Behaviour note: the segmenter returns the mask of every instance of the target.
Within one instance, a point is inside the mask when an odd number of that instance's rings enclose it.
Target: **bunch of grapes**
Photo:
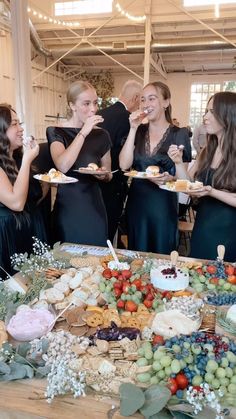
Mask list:
[[[232,402],[236,395],[236,343],[224,337],[203,332],[196,332],[189,336],[182,335],[179,337],[174,337],[165,341],[164,345],[158,346],[152,346],[150,342],[145,342],[138,351],[140,357],[137,362],[137,367],[150,366],[149,370],[142,373],[138,373],[137,377],[137,381],[153,384],[163,384],[171,387],[172,394],[176,394],[178,398],[183,396],[183,391],[188,385],[199,386],[204,382],[208,383],[211,389],[216,390],[220,389],[222,393],[228,397],[228,402]],[[179,385],[179,380],[183,385]]]
[[[208,290],[220,292],[236,292],[236,268],[232,265],[225,265],[221,260],[215,260],[217,261],[210,262],[206,264],[201,267],[193,268],[189,270],[190,279],[190,283],[193,288],[198,292],[202,292]]]

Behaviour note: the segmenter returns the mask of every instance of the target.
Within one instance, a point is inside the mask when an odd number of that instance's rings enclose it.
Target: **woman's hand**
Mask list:
[[[39,146],[36,140],[32,137],[31,138],[23,141],[23,151],[24,149],[23,156],[23,160],[26,160],[30,162],[30,163],[36,158],[39,153]]]
[[[138,127],[142,122],[145,117],[146,117],[146,113],[140,110],[138,110],[136,111],[131,113],[129,117],[130,127],[130,128],[134,128],[137,129]]]
[[[204,187],[200,189],[202,190],[197,191],[199,190],[194,191],[194,189],[184,193],[188,193],[191,197],[201,198],[202,197],[211,195],[213,188],[209,185],[205,186],[202,186]]]
[[[169,148],[168,153],[168,155],[175,164],[178,164],[183,162],[183,147],[172,144]]]
[[[155,177],[150,177],[147,179],[159,186],[162,185],[164,185],[166,183],[174,180],[174,177],[167,172],[163,172],[165,173],[161,173],[159,176]]]
[[[86,137],[92,130],[96,125],[103,122],[104,120],[104,118],[102,116],[98,115],[92,115],[87,118],[80,132],[82,136]]]
[[[111,172],[108,172],[106,167],[103,166],[98,170],[106,172],[103,174],[97,174],[93,176],[99,180],[103,180],[102,181],[108,182],[112,179],[112,175]]]

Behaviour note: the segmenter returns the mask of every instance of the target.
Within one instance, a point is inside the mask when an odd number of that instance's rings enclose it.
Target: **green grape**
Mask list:
[[[219,285],[222,286],[225,284],[225,280],[223,279],[219,279]]]
[[[178,373],[179,373],[181,369],[181,365],[179,361],[180,360],[174,359],[171,363],[171,368],[172,372],[177,374]]]
[[[209,360],[207,363],[206,367],[206,371],[208,372],[212,372],[216,371],[218,367],[218,363],[214,360]]]
[[[232,376],[230,381],[231,381],[232,384],[236,384],[236,375],[235,375],[233,376]]]
[[[212,381],[211,386],[215,389],[219,389],[220,385],[220,381],[216,378],[215,377]]]
[[[209,283],[208,282],[207,287],[209,290],[215,290],[216,288],[217,287],[213,284]]]
[[[161,370],[157,372],[157,375],[160,379],[164,379],[166,375],[164,370]]]
[[[228,367],[229,363],[228,359],[224,357],[224,358],[221,359],[221,366],[224,368]]]
[[[140,347],[137,352],[139,356],[143,357],[144,356],[144,352],[145,352],[143,347]]]
[[[112,288],[113,290],[112,284],[108,283],[110,284],[106,285],[106,292],[111,292]]]
[[[163,367],[167,367],[171,365],[172,360],[170,356],[167,355],[163,356],[160,360],[160,362]]]
[[[225,369],[226,375],[226,377],[231,378],[233,375],[233,371],[230,367],[226,367]]]
[[[161,365],[159,361],[154,361],[152,367],[154,371],[158,371],[162,370],[163,366]]]
[[[201,353],[201,349],[202,350],[200,346],[195,344],[192,344],[191,347],[192,352],[197,355]]]
[[[224,396],[227,392],[227,388],[225,386],[221,385],[219,388],[219,389],[222,393]]]
[[[200,283],[197,283],[194,287],[197,292],[199,293],[203,291],[204,289],[204,285]]]
[[[227,359],[230,361],[228,362],[236,363],[236,356],[233,352],[229,351],[226,353]]]
[[[181,351],[181,347],[179,345],[175,344],[172,346],[172,350],[176,353],[182,352]]]
[[[204,379],[207,383],[211,383],[214,378],[214,375],[213,374],[208,372],[208,373],[205,374]]]
[[[158,377],[156,376],[152,376],[150,380],[150,382],[153,386],[153,384],[158,384],[159,382]]]
[[[192,364],[194,359],[192,355],[190,353],[190,355],[184,358],[185,362],[189,364]]]
[[[137,380],[140,382],[145,383],[150,381],[151,377],[150,373],[144,373],[140,374],[137,374]]]
[[[215,374],[217,378],[224,378],[226,375],[226,370],[224,368],[220,367],[216,370]]]
[[[160,360],[162,357],[163,359],[163,357],[166,353],[164,351],[160,351],[158,350],[154,352],[154,354],[153,358],[156,360]]]
[[[170,366],[166,367],[165,366],[164,370],[167,377],[169,377],[171,375],[172,371]]]
[[[202,346],[210,352],[214,351],[213,350],[213,345],[209,344],[204,344],[204,346]]]
[[[146,358],[142,357],[143,358],[139,358],[136,363],[136,365],[140,367],[147,366],[148,364],[148,360]]]
[[[227,282],[225,282],[224,286],[223,284],[223,289],[227,291],[231,289],[231,284]]]
[[[225,377],[221,378],[219,380],[221,384],[221,385],[226,386],[228,386],[230,382],[229,378]]]
[[[195,375],[192,380],[192,385],[194,386],[198,386],[203,382],[203,378],[199,375]]]
[[[153,357],[153,352],[150,350],[145,350],[145,357],[147,360],[151,360]]]
[[[232,394],[236,395],[236,384],[231,384],[233,383],[229,384],[228,388],[228,392]]]
[[[200,275],[199,278],[199,279],[201,283],[205,283],[206,281],[206,277],[204,275]]]
[[[99,288],[101,292],[105,292],[106,288],[106,286],[104,282],[102,282],[99,284]]]
[[[145,349],[153,350],[152,349],[152,345],[150,341],[147,341],[143,343],[142,347]]]
[[[190,344],[189,342],[185,342],[184,341],[183,346],[185,349],[189,349],[191,345]]]
[[[184,369],[186,366],[186,362],[182,359],[178,362],[180,362],[181,368],[182,369]]]

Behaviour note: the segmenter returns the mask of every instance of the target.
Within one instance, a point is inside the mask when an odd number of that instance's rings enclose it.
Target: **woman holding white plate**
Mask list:
[[[204,117],[204,122],[207,133],[207,144],[200,154],[188,174],[182,160],[182,153],[175,145],[171,145],[168,153],[170,157],[175,163],[177,177],[181,179],[193,179],[203,182],[204,185],[201,191],[191,192],[192,196],[199,198],[199,201],[195,223],[191,239],[191,256],[196,258],[215,259],[217,255],[217,245],[222,244],[226,247],[225,261],[236,262],[236,171],[235,167],[236,157],[236,93],[230,92],[219,92],[210,98]]]

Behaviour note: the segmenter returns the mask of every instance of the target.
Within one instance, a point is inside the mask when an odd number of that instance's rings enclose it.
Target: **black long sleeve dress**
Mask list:
[[[79,181],[75,183],[64,185],[58,185],[57,195],[53,211],[53,220],[54,240],[58,241],[65,242],[105,246],[108,235],[106,211],[99,186],[99,181],[93,176],[72,171],[81,167],[85,167],[90,163],[96,163],[99,167],[101,164],[101,158],[110,150],[111,146],[109,135],[106,131],[100,128],[94,128],[87,137],[74,164],[67,173],[68,176],[76,177]],[[47,138],[50,146],[55,141],[60,141],[67,149],[81,129],[77,128],[60,127],[47,127]]]
[[[129,249],[141,251],[169,254],[172,250],[176,249],[177,239],[178,205],[178,201],[177,194],[169,191],[163,190],[149,180],[137,179],[133,179],[130,187],[126,210],[127,217],[128,245]],[[187,129],[170,126],[165,133],[161,141],[151,155],[149,148],[148,129],[148,125],[141,125],[138,129],[136,135],[133,168],[139,171],[145,171],[148,165],[158,165],[161,172],[168,172],[173,175],[175,174],[175,166],[172,160],[168,157],[167,152],[171,144],[184,145],[183,161],[187,162],[191,161],[191,147]]]

